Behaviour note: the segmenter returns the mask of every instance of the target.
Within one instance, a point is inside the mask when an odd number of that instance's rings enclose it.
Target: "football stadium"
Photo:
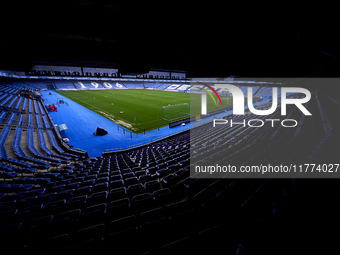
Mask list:
[[[312,45],[306,44],[307,32],[287,33],[282,47],[269,47],[267,33],[254,33],[253,28],[258,26],[266,31],[270,28],[247,12],[248,24],[228,25],[230,32],[240,36],[225,43],[195,36],[199,30],[187,31],[183,24],[211,26],[212,31],[218,32],[225,24],[222,18],[212,21],[209,17],[220,17],[208,13],[207,21],[195,21],[185,18],[187,12],[171,6],[169,12],[179,11],[178,20],[170,20],[171,14],[157,14],[155,6],[136,4],[72,0],[68,3],[53,1],[49,4],[36,1],[15,7],[8,3],[8,18],[15,14],[33,30],[10,25],[4,29],[1,45],[3,52],[0,62],[0,254],[250,254],[309,254],[313,252],[337,255],[340,164],[339,155],[340,100],[338,71],[340,66],[340,57],[329,38]],[[242,30],[255,37],[253,45],[247,45]],[[175,27],[179,28],[175,34],[153,34],[161,28],[163,32]],[[79,17],[93,17],[100,14],[103,19],[79,21]],[[320,11],[320,16],[331,18],[328,12],[315,7],[309,10]],[[243,14],[243,6],[231,5],[238,15]],[[205,11],[206,6],[196,6],[192,11]],[[283,29],[296,23],[277,23]],[[285,8],[274,14],[284,18]],[[111,22],[122,25],[110,31]],[[264,9],[260,5],[252,7],[260,12]],[[215,6],[218,15],[224,13]],[[143,29],[152,29],[144,35]]]

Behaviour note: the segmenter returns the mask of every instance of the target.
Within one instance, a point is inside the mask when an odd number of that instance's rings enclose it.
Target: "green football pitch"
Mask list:
[[[200,102],[201,94],[194,94],[175,92],[140,89],[124,89],[122,90],[89,90],[67,91],[56,91],[61,95],[72,100],[89,109],[136,133],[140,133],[168,125],[169,121],[163,119],[162,112],[162,107],[170,105],[187,104],[190,106],[190,115],[184,113],[178,115],[176,119],[181,119],[200,114],[201,108]],[[207,110],[209,112],[228,107],[232,105],[232,97],[221,97],[223,107],[219,104],[216,106],[212,100],[207,99]]]

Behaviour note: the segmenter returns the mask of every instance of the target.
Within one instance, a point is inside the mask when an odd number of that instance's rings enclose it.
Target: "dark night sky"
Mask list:
[[[283,1],[252,2],[248,3],[237,1],[226,6],[221,4],[212,6],[206,3],[171,5],[143,3],[134,4],[128,1],[116,2],[107,0],[27,1],[23,4],[14,0],[3,7],[1,36],[0,41],[3,54],[0,63],[0,68],[27,70],[36,63],[86,65],[128,68],[143,71],[154,68],[186,70],[197,76],[225,76],[231,74],[239,76],[272,76],[281,77],[309,75],[318,69],[334,77],[338,73],[339,61],[322,53],[321,50],[339,58],[339,28],[340,8],[334,5],[325,7],[314,3],[290,5]]]

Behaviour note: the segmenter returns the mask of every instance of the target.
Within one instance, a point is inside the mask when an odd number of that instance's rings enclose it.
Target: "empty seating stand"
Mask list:
[[[8,113],[7,111],[4,111],[0,113],[0,124],[5,120]]]
[[[47,130],[48,135],[53,148],[59,153],[62,154],[65,152],[58,146],[54,136],[52,130]]]
[[[8,157],[7,152],[5,147],[5,143],[6,143],[8,137],[11,130],[11,127],[9,126],[5,126],[0,134],[0,158],[7,159]]]
[[[34,112],[17,114],[19,124],[15,127],[15,121],[9,126],[3,125],[0,135],[0,229],[3,246],[26,250],[20,254],[80,252],[97,252],[137,254],[169,254],[175,252],[192,251],[181,247],[187,246],[197,251],[211,252],[218,239],[217,246],[224,249],[223,254],[235,254],[241,238],[252,241],[254,230],[264,232],[259,226],[266,222],[270,227],[273,223],[279,223],[284,218],[273,214],[273,203],[285,205],[286,200],[291,198],[293,193],[287,198],[283,190],[294,190],[293,181],[272,182],[268,180],[212,180],[189,178],[189,154],[206,161],[205,150],[209,150],[219,156],[231,156],[229,161],[251,164],[257,163],[257,156],[266,163],[270,154],[283,153],[288,159],[300,148],[278,146],[283,139],[287,143],[295,136],[300,139],[302,133],[292,128],[287,130],[280,129],[264,130],[235,127],[227,130],[220,127],[213,128],[209,125],[203,125],[190,132],[185,132],[152,144],[126,152],[69,163],[66,159],[71,159],[72,155],[68,154],[59,146],[47,114],[43,114],[40,102],[36,102]],[[9,134],[15,130],[11,144],[16,158],[9,159],[7,153]],[[328,113],[328,109],[324,106],[319,114],[319,119],[331,124],[331,117]],[[292,118],[299,118],[299,113],[290,109],[288,113]],[[321,122],[321,128],[326,133],[332,133],[329,126],[324,126]],[[48,138],[55,154],[47,147],[45,137]],[[30,124],[22,126],[27,113]],[[27,148],[21,147],[23,139],[27,140]],[[309,203],[314,207],[314,196]],[[38,136],[38,140],[34,139],[34,131]],[[204,247],[205,242],[209,242],[209,247]],[[12,120],[13,113],[7,113]],[[299,182],[298,189],[304,184]],[[302,131],[305,125],[299,125]],[[213,134],[213,139],[206,134]],[[311,185],[314,190],[318,185]],[[11,88],[5,90],[16,92]]]
[[[34,142],[34,137],[33,130],[32,128],[28,128],[27,131],[27,147],[30,151],[33,154],[38,158],[51,162],[52,162],[59,165],[61,164],[61,160],[54,158],[42,155],[39,152],[35,147]]]
[[[11,158],[8,157],[7,151],[5,147],[5,144],[8,138],[10,132],[12,128],[11,126],[5,126],[2,131],[0,135],[0,158],[5,162],[16,165],[22,167],[26,167],[30,168],[34,167],[34,165],[18,160]]]
[[[33,112],[33,108],[32,103],[33,105],[33,100],[28,100],[28,113],[32,114],[31,113]]]
[[[39,167],[43,169],[48,169],[50,164],[48,162],[33,158],[29,157],[27,157],[21,146],[22,133],[23,129],[22,127],[17,127],[16,132],[15,132],[12,144],[13,149],[16,155],[21,159],[30,161],[41,166]]]
[[[44,136],[43,130],[41,129],[37,129],[39,140],[39,145],[42,150],[48,155],[50,156],[54,154],[51,150],[47,148],[46,143]]]

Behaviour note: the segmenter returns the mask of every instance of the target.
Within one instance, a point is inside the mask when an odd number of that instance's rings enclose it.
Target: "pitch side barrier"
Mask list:
[[[183,123],[187,123],[195,121],[195,117],[189,117],[191,118],[187,118],[180,120],[169,123],[169,128],[171,128],[181,125]]]
[[[193,117],[183,119],[181,120],[174,121],[170,123],[169,124],[169,128],[172,128],[181,125],[183,123],[187,123],[191,122],[196,121],[196,116],[191,116]],[[226,108],[209,112],[205,115],[199,115],[201,119],[213,116],[214,115],[229,111],[233,109],[233,107],[229,107],[227,108]]]

